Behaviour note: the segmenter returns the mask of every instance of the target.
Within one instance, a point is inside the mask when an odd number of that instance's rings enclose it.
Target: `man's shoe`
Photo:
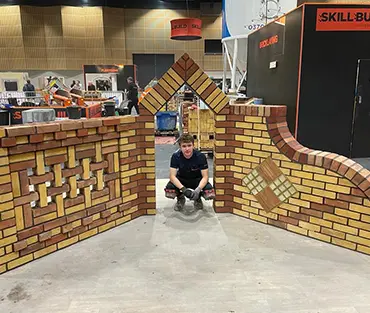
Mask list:
[[[197,210],[203,210],[203,203],[200,197],[199,199],[194,201],[194,208]]]
[[[174,211],[180,211],[184,209],[185,201],[186,201],[185,197],[178,197],[177,200],[177,202],[174,209],[176,210]]]

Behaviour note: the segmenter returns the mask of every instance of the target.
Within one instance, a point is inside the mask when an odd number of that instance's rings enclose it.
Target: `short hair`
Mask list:
[[[126,79],[132,82],[135,80],[131,77],[129,77]]]
[[[180,146],[184,143],[190,143],[194,144],[194,139],[192,135],[188,133],[185,133],[181,135],[178,141],[178,142]]]
[[[29,84],[32,82],[28,79],[27,82]]]

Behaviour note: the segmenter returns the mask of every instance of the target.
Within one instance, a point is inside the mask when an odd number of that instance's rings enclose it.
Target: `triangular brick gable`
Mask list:
[[[160,110],[163,106],[185,83],[193,89],[194,91],[209,108],[217,115],[229,102],[229,99],[191,58],[185,53],[162,77],[150,92],[142,99],[141,104],[154,115]]]

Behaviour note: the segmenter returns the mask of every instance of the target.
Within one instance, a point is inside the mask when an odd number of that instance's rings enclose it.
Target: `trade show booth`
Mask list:
[[[320,4],[304,4],[286,15],[251,34],[248,39],[248,67],[247,96],[263,98],[266,104],[288,105],[288,122],[290,130],[301,144],[314,149],[333,152],[354,158],[370,157],[370,146],[367,141],[370,130],[370,5]]]

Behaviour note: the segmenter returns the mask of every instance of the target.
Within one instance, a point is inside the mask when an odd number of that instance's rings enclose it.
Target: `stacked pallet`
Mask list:
[[[214,114],[211,110],[207,109],[198,109],[194,110],[189,110],[188,119],[188,131],[194,136],[195,140],[195,147],[200,150],[209,151],[213,151],[214,144],[215,130],[215,119]]]
[[[183,102],[182,103],[182,115],[183,131],[184,133],[188,133],[189,131],[189,111],[192,111],[191,107],[196,105],[197,104],[191,101],[185,101]]]

